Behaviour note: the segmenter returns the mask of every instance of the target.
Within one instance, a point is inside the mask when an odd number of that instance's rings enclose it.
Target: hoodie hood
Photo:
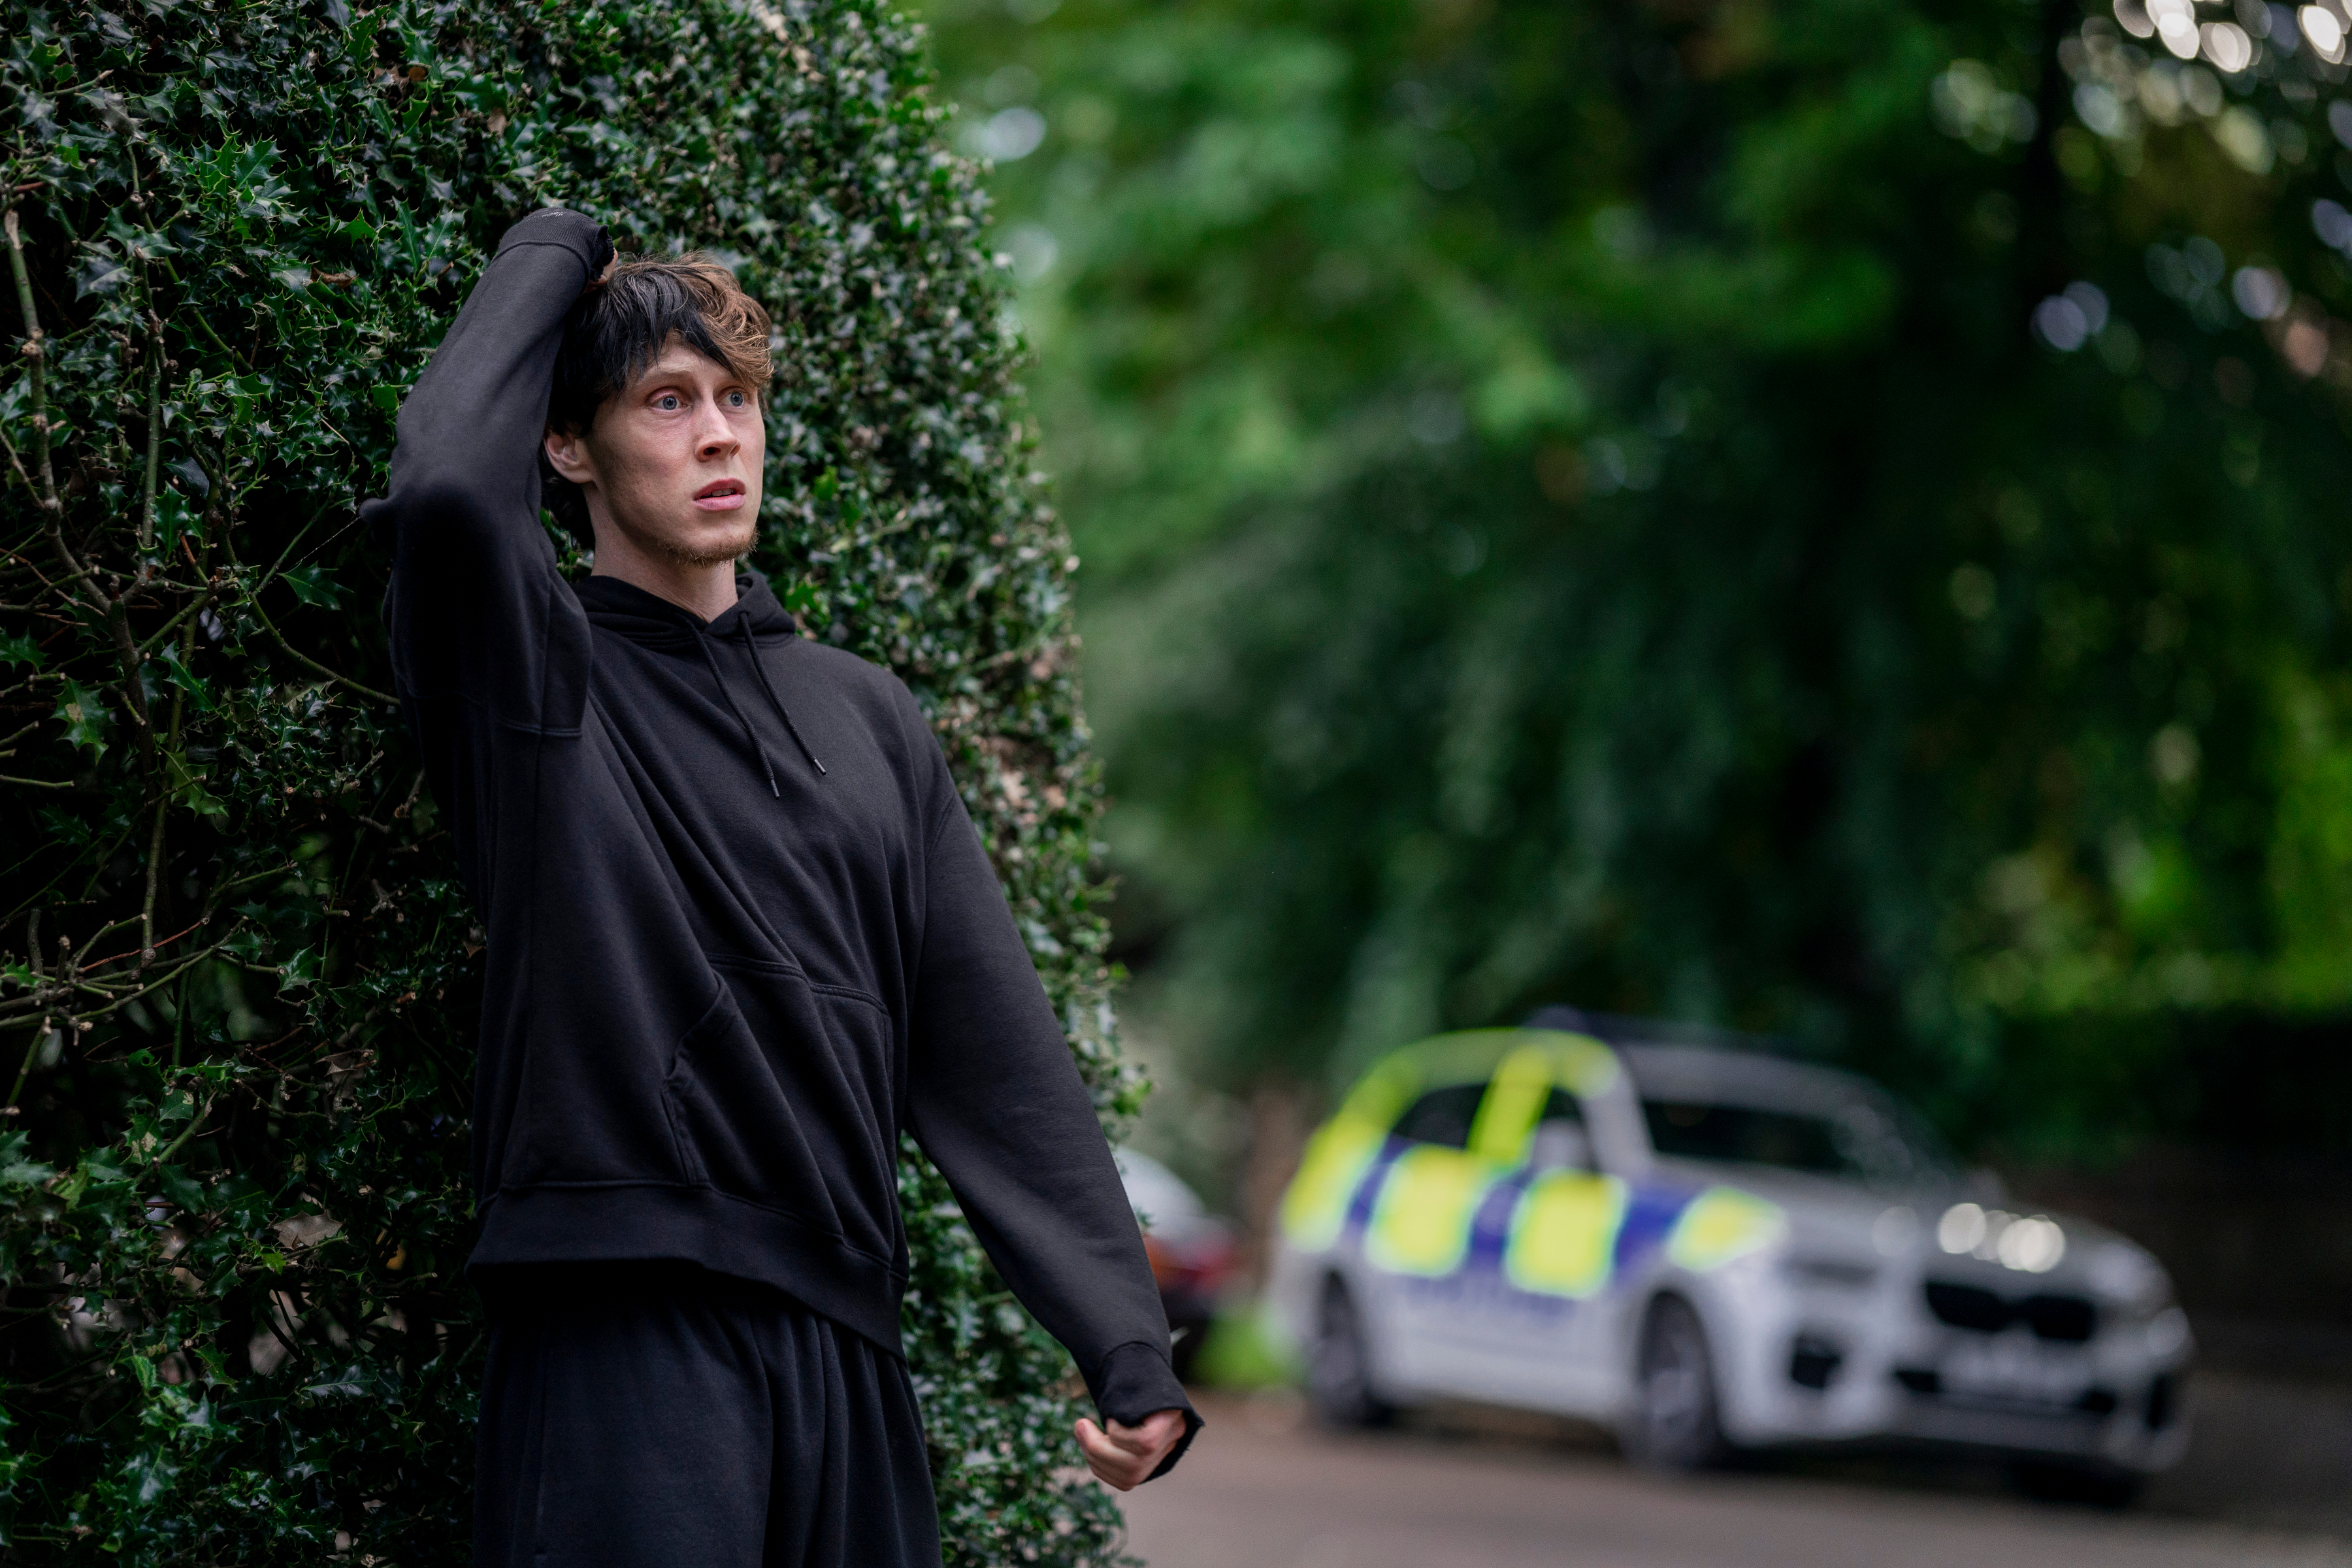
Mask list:
[[[745,714],[733,683],[747,665],[758,690],[744,699],[767,700],[811,767],[821,776],[827,773],[776,691],[758,649],[760,641],[795,638],[798,629],[761,575],[749,571],[737,574],[738,602],[707,623],[688,610],[618,578],[592,576],[573,585],[592,625],[656,652],[698,655],[740,732],[744,748],[761,773],[772,797],[782,799],[774,763]],[[718,645],[734,645],[723,657]]]
[[[738,603],[707,623],[687,609],[614,576],[591,576],[572,584],[573,590],[593,625],[649,648],[668,652],[690,651],[698,638],[713,637],[739,641],[747,630],[758,639],[798,637],[797,624],[776,598],[763,575],[745,570],[737,574]]]

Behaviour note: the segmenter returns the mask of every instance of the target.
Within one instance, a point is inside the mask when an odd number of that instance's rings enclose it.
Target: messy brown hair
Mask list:
[[[603,405],[646,372],[673,339],[726,367],[756,393],[773,379],[770,313],[740,287],[730,269],[707,253],[690,252],[665,258],[634,258],[618,260],[603,284],[583,294],[566,319],[551,391],[548,423],[562,434],[586,434]],[[541,457],[541,475],[546,504],[563,523],[585,539],[590,529],[584,501],[577,487],[558,476]]]

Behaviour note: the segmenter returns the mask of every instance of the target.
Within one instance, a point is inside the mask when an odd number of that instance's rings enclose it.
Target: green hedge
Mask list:
[[[625,247],[716,249],[775,312],[782,339],[760,561],[808,629],[898,669],[933,713],[1107,1119],[1130,1111],[1137,1085],[1115,1056],[1088,857],[1097,793],[1076,705],[1065,539],[1036,490],[974,166],[941,152],[919,29],[857,0],[349,5],[346,0],[146,0],[42,8],[7,0],[5,25],[10,352],[0,370],[0,426],[8,443],[0,562],[0,1562],[438,1563],[463,1558],[479,1327],[458,1272],[470,1239],[463,1173],[479,943],[396,709],[377,615],[384,552],[354,523],[356,501],[382,489],[396,406],[508,221],[550,201],[595,213]],[[1068,1366],[994,1282],[934,1173],[910,1156],[902,1172],[917,1270],[907,1321],[931,1432],[950,1563],[1101,1563],[1115,1555],[1119,1520],[1106,1493],[1070,1480]]]

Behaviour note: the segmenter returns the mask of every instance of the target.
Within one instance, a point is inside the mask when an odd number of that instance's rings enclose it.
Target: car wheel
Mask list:
[[[1319,1303],[1315,1338],[1310,1350],[1308,1371],[1308,1398],[1317,1414],[1328,1424],[1345,1428],[1383,1426],[1393,1417],[1394,1408],[1378,1396],[1374,1389],[1360,1314],[1345,1284],[1336,1278],[1328,1282]]]
[[[1698,1469],[1722,1461],[1727,1451],[1720,1430],[1715,1378],[1705,1329],[1694,1308],[1677,1297],[1662,1296],[1649,1309],[1637,1352],[1633,1396],[1622,1434],[1622,1444],[1633,1461],[1651,1468],[1683,1471]]]
[[[2016,1459],[2008,1466],[2011,1483],[2020,1493],[2038,1500],[2118,1510],[2134,1503],[2145,1486],[2146,1478],[2138,1473],[2113,1466],[2087,1462],[2045,1459]]]

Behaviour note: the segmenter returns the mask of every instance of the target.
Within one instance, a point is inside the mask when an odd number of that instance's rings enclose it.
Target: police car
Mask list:
[[[2162,1268],[2130,1240],[2076,1218],[2010,1205],[1958,1169],[1910,1112],[1865,1079],[1649,1026],[1549,1007],[1525,1027],[1447,1034],[1397,1051],[1369,1070],[1312,1138],[1284,1200],[1268,1300],[1305,1352],[1310,1401],[1328,1421],[1365,1425],[1437,1396],[1468,1399],[1606,1421],[1634,1459],[1665,1468],[1698,1468],[1748,1446],[1890,1436],[1937,1439],[2007,1451],[2030,1490],[2116,1502],[2182,1455],[2189,1431],[2182,1390],[2192,1339]]]

